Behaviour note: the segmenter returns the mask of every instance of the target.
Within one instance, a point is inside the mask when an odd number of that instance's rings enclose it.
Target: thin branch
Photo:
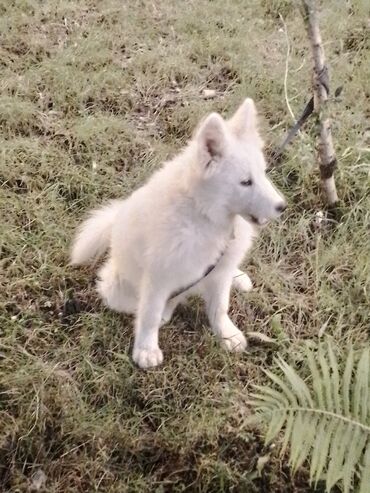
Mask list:
[[[305,107],[302,113],[296,123],[290,128],[285,137],[283,141],[280,145],[272,155],[270,160],[270,164],[273,165],[277,163],[283,154],[284,150],[293,139],[303,125],[312,113],[314,108],[314,101],[312,97]]]
[[[290,48],[290,44],[287,27],[285,22],[284,19],[280,13],[279,12],[279,16],[283,25],[286,39],[287,47],[286,61],[285,65],[284,84],[284,92],[286,104],[289,112],[294,122],[296,122],[296,119],[289,102],[288,95],[287,87],[287,83],[289,68]]]

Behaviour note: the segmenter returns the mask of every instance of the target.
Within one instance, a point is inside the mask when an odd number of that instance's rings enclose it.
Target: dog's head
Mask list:
[[[230,120],[226,121],[217,113],[210,114],[201,124],[196,134],[195,138],[197,149],[197,163],[200,167],[204,193],[213,201],[216,209],[222,208],[231,214],[237,214],[254,223],[261,225],[274,218],[278,217],[286,208],[286,203],[282,195],[277,190],[266,175],[266,164],[263,153],[263,143],[257,128],[257,113],[253,100],[247,98]]]

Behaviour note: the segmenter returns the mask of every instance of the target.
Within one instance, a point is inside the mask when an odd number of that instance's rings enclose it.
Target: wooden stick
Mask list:
[[[280,162],[286,147],[287,147],[301,128],[312,113],[314,108],[314,101],[312,96],[309,102],[308,102],[299,118],[295,124],[289,129],[283,141],[277,149],[271,152],[271,157],[269,161],[270,165],[272,166]]]
[[[320,172],[322,187],[329,205],[333,205],[338,201],[338,197],[334,179],[334,172],[337,162],[331,134],[331,122],[329,117],[325,115],[326,105],[329,94],[329,83],[328,70],[325,61],[325,56],[318,21],[317,9],[315,0],[302,0],[304,16],[304,18],[310,42],[314,64],[313,77],[314,107],[314,111],[317,116],[319,130],[318,135],[318,152]]]

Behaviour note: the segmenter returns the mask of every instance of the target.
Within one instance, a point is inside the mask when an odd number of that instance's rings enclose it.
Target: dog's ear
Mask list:
[[[223,155],[226,145],[226,127],[225,122],[221,116],[217,113],[211,113],[201,124],[197,132],[196,138],[198,145],[199,160],[201,164],[205,166],[214,159]]]
[[[239,138],[246,134],[254,133],[258,133],[257,126],[257,110],[253,100],[247,97],[228,122],[229,123],[229,127],[234,134]]]

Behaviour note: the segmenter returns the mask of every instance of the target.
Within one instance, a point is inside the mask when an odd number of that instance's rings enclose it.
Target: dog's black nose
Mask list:
[[[281,202],[280,204],[276,206],[276,211],[280,213],[284,212],[286,210],[287,206],[288,205],[284,202]]]

